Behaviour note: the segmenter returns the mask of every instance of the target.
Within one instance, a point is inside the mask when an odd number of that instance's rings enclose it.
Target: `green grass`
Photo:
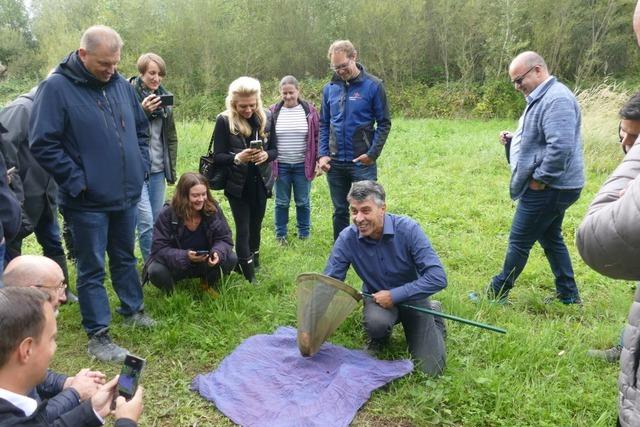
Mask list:
[[[355,426],[606,426],[614,424],[617,411],[617,365],[591,360],[584,354],[589,347],[608,347],[617,339],[632,298],[633,284],[609,280],[595,273],[582,263],[574,246],[574,232],[595,192],[621,156],[615,141],[615,118],[602,125],[611,131],[610,144],[595,139],[587,128],[587,157],[595,145],[609,167],[590,167],[582,198],[567,212],[564,229],[584,303],[583,308],[541,304],[544,297],[554,292],[552,273],[540,248],[536,246],[511,296],[513,306],[475,305],[467,300],[468,291],[480,292],[501,267],[514,208],[508,196],[509,170],[496,134],[515,125],[510,121],[396,120],[379,164],[379,179],[387,191],[389,212],[409,215],[420,222],[446,267],[449,287],[437,295],[447,312],[506,328],[509,333],[502,335],[448,321],[448,365],[444,376],[435,380],[416,372],[373,394],[354,420]],[[273,200],[269,201],[262,234],[260,286],[250,286],[235,273],[222,286],[222,298],[213,300],[199,292],[196,283],[188,282],[170,298],[148,285],[144,288],[146,309],[161,325],[151,332],[127,329],[114,311],[111,333],[117,342],[149,361],[142,380],[146,390],[142,426],[233,425],[215,407],[188,389],[194,375],[212,370],[243,340],[255,334],[270,333],[282,325],[295,325],[296,305],[294,279],[300,272],[321,271],[332,246],[331,207],[325,176],[312,184],[312,237],[307,241],[294,241],[287,247],[277,247],[273,234]],[[80,317],[77,306],[64,306],[59,317],[59,345],[53,368],[70,373],[88,365],[114,376],[120,367],[90,361],[86,353],[86,337],[80,326]],[[180,122],[179,172],[197,169],[199,156],[205,152],[213,123]],[[359,348],[364,344],[359,307],[329,340],[344,347]],[[390,348],[383,356],[390,359],[408,357],[401,327],[396,327]],[[351,270],[347,281],[359,289],[360,282]],[[36,252],[34,240],[29,240],[25,252]],[[117,302],[108,283],[113,311]],[[222,199],[223,208],[231,220],[228,204]]]

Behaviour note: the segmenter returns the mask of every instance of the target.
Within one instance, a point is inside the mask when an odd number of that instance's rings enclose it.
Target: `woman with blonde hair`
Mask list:
[[[271,196],[273,181],[272,169],[269,163],[277,158],[277,146],[275,137],[271,132],[271,118],[269,113],[263,109],[260,82],[252,77],[240,77],[230,84],[225,103],[227,109],[217,116],[214,131],[214,143],[215,163],[229,167],[224,193],[230,204],[236,227],[236,248],[240,269],[249,282],[255,282],[255,268],[259,266],[259,252],[262,222],[265,212],[267,198]]]

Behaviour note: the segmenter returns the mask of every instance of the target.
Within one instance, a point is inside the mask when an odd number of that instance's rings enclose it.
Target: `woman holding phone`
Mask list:
[[[145,53],[138,58],[137,65],[139,76],[133,77],[130,81],[134,88],[138,99],[149,120],[149,155],[151,164],[150,169],[149,179],[144,183],[138,208],[138,221],[137,225],[141,252],[146,263],[150,251],[153,225],[163,207],[165,200],[166,183],[174,184],[176,180],[177,135],[173,113],[173,96],[160,84],[166,75],[166,66],[164,61],[159,55],[152,53]]]
[[[269,107],[273,117],[273,128],[278,140],[278,156],[277,161],[273,162],[273,170],[275,178],[275,228],[276,240],[281,244],[286,244],[287,230],[291,193],[293,189],[296,210],[297,228],[297,235],[299,239],[308,239],[310,234],[310,194],[311,182],[314,178],[318,150],[319,116],[314,106],[300,98],[299,83],[295,77],[290,75],[282,78],[280,82],[280,91],[281,101]]]
[[[176,281],[191,277],[200,277],[203,289],[211,293],[213,288],[222,275],[231,272],[237,263],[237,258],[233,250],[232,234],[226,219],[219,206],[210,193],[206,180],[201,174],[186,172],[180,178],[170,205],[163,209],[154,225],[151,252],[143,273],[145,280],[150,280],[153,285],[168,293],[172,293]]]
[[[271,123],[270,114],[263,109],[260,82],[252,77],[240,77],[230,84],[225,102],[226,110],[217,116],[214,131],[214,144],[215,162],[220,165],[228,165],[229,171],[224,192],[229,202],[236,226],[236,247],[240,269],[247,280],[251,283],[255,282],[255,268],[259,266],[259,252],[262,222],[265,212],[267,198],[271,196],[273,181],[272,169],[269,163],[277,157],[276,139],[271,133]]]

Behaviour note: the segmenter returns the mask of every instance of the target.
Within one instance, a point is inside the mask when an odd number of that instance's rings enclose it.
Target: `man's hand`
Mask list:
[[[112,380],[101,386],[95,394],[91,398],[91,404],[94,411],[104,418],[110,413],[111,404],[115,396],[116,392],[116,388],[119,376],[120,375],[116,375]]]
[[[383,290],[377,292],[372,295],[373,297],[374,302],[386,309],[389,309],[393,307],[393,301],[391,296],[391,292],[387,290]]]
[[[353,159],[353,163],[357,163],[359,162],[365,165],[372,165],[374,162],[374,160],[370,158],[367,154],[363,154],[357,157],[358,158]]]
[[[318,161],[318,165],[322,171],[327,172],[331,169],[330,163],[331,159],[329,156],[321,156]]]
[[[217,265],[220,261],[220,260],[219,256],[217,252],[212,252],[207,261],[208,262],[208,266],[213,267]]]
[[[90,371],[87,367],[78,372],[76,376],[67,378],[63,386],[63,389],[72,388],[79,394],[81,402],[91,398],[105,382],[106,377],[102,372],[96,371]]]
[[[127,402],[125,398],[121,396],[117,397],[116,402],[115,416],[116,420],[124,418],[130,419],[137,422],[142,412],[143,408],[143,389],[140,385],[132,399]]]
[[[531,179],[529,183],[529,189],[536,191],[544,190],[546,188],[546,184],[542,182],[538,181],[534,179]]]
[[[502,145],[505,145],[512,140],[513,136],[511,132],[507,131],[501,131],[499,135],[499,140]]]

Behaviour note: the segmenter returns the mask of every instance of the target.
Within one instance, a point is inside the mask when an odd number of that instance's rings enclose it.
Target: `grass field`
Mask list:
[[[552,275],[540,247],[535,247],[525,270],[511,294],[513,305],[472,304],[467,297],[469,291],[481,292],[501,266],[515,204],[508,197],[509,170],[496,136],[499,130],[513,128],[513,121],[396,120],[379,164],[379,179],[387,191],[389,212],[409,215],[420,222],[445,265],[449,281],[447,289],[436,295],[447,312],[506,328],[509,333],[501,335],[448,321],[448,365],[444,376],[435,380],[415,372],[374,393],[355,418],[353,426],[605,426],[615,424],[618,366],[588,359],[584,353],[591,347],[608,347],[617,339],[633,295],[633,284],[609,280],[591,271],[580,259],[573,244],[574,232],[596,190],[622,156],[615,137],[615,108],[606,115],[586,111],[584,120],[587,139],[588,182],[579,201],[567,213],[564,229],[585,306],[568,308],[560,304],[543,305],[543,298],[554,292]],[[312,237],[307,241],[293,240],[288,247],[277,247],[273,234],[273,200],[269,201],[264,224],[259,286],[250,286],[235,273],[222,286],[220,300],[201,295],[196,283],[188,282],[170,298],[148,285],[144,288],[146,309],[161,324],[151,332],[127,329],[116,312],[116,300],[111,292],[113,316],[112,334],[116,342],[148,360],[143,380],[146,391],[142,426],[223,426],[232,424],[215,407],[188,389],[194,375],[212,370],[243,340],[255,334],[270,333],[282,325],[295,325],[295,278],[300,272],[321,271],[331,247],[331,205],[325,177],[315,180],[312,187]],[[78,305],[63,307],[59,318],[59,345],[53,368],[71,374],[88,365],[114,376],[120,367],[91,361],[86,353],[86,337],[80,326]],[[209,139],[213,123],[180,123],[179,172],[195,170]],[[329,340],[349,348],[362,348],[361,309],[353,313]],[[390,349],[382,355],[388,359],[408,357],[400,325],[395,331]],[[347,281],[358,289],[361,284],[351,270]],[[29,240],[25,252],[37,252],[33,238]],[[221,204],[231,220],[227,202]]]

